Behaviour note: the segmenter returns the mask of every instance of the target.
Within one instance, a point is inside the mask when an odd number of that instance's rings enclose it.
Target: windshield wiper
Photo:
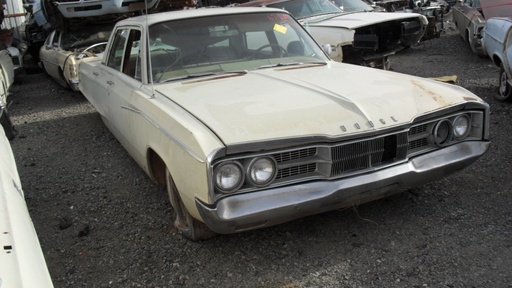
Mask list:
[[[327,62],[325,61],[306,61],[304,62],[295,62],[281,63],[265,65],[260,66],[256,69],[262,69],[280,67],[292,66],[305,65],[313,64],[320,65],[327,65]]]
[[[179,76],[170,78],[165,80],[159,83],[164,83],[174,81],[190,79],[203,77],[230,74],[246,74],[249,72],[246,70],[241,70],[239,71],[222,71],[212,72],[196,73]]]
[[[297,19],[301,21],[305,20],[312,21],[322,21],[326,19],[317,19],[309,20],[307,19],[313,18],[325,16],[329,16],[329,17],[333,18],[341,14],[345,14],[344,13],[340,11],[335,11],[337,12],[328,12],[316,14],[312,14],[305,16],[301,17],[297,17]]]

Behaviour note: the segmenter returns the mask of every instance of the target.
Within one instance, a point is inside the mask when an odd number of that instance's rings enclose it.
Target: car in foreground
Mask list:
[[[403,49],[418,43],[424,34],[428,23],[427,19],[421,14],[404,12],[398,13],[375,12],[373,7],[360,0],[336,0],[332,2],[328,0],[257,0],[240,4],[241,7],[260,6],[285,9],[301,22],[319,44],[332,44],[331,58],[336,61],[373,67],[389,69],[389,56]]]
[[[0,149],[2,156],[0,159],[0,192],[2,201],[0,201],[0,230],[2,234],[0,238],[0,243],[2,248],[0,260],[0,287],[53,287],[51,279],[38,238],[31,219],[29,213],[25,200],[13,153],[9,141],[4,133],[0,128]],[[3,109],[0,109],[0,115],[4,113]]]
[[[50,32],[44,44],[40,49],[39,56],[40,62],[45,71],[60,84],[74,91],[79,91],[78,84],[78,73],[79,63],[85,58],[101,54],[104,50],[112,29],[113,25],[100,25],[98,26],[75,26],[73,30],[67,29],[66,30],[56,29]]]
[[[512,17],[495,17],[488,20],[483,33],[483,46],[486,52],[497,67],[500,67],[499,78],[499,86],[498,93],[494,95],[498,100],[507,101],[512,100]]]
[[[489,144],[489,106],[477,96],[458,86],[398,73],[332,61],[327,56],[329,46],[320,47],[293,16],[283,9],[230,7],[178,11],[131,18],[117,22],[102,58],[88,58],[80,63],[80,90],[101,115],[105,124],[146,173],[160,186],[166,187],[173,210],[174,225],[184,236],[194,240],[206,239],[218,233],[227,234],[275,225],[310,215],[359,204],[391,195],[443,177],[467,167],[487,151]]]

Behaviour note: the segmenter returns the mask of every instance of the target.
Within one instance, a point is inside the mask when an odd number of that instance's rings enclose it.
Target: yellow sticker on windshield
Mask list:
[[[274,25],[274,30],[283,34],[286,34],[287,30],[288,29],[284,26],[277,24]]]

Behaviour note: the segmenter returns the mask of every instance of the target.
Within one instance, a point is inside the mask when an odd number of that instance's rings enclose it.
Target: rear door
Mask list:
[[[60,37],[61,34],[60,30],[53,30],[50,34],[44,44],[41,48],[40,53],[40,59],[43,64],[44,68],[48,74],[55,78],[60,78],[59,69],[57,58],[57,54],[59,49]]]

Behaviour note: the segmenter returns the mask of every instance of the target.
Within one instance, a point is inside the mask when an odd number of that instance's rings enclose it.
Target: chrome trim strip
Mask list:
[[[166,131],[148,116],[139,110],[130,107],[122,106],[121,104],[121,108],[138,114],[145,118],[145,119],[153,125],[165,135],[174,142],[185,151],[194,158],[201,163],[205,163],[205,162],[200,156],[193,152],[193,150],[188,147],[180,141],[169,132]]]
[[[345,207],[349,207],[377,199],[433,181],[440,179],[451,173],[461,170],[475,161],[488,150],[490,142],[484,141],[463,142],[423,155],[411,159],[407,162],[374,172],[333,181],[316,181],[265,190],[259,192],[239,194],[221,199],[214,205],[207,205],[196,199],[196,206],[204,222],[209,228],[218,233],[225,234],[271,226],[307,216]]]

